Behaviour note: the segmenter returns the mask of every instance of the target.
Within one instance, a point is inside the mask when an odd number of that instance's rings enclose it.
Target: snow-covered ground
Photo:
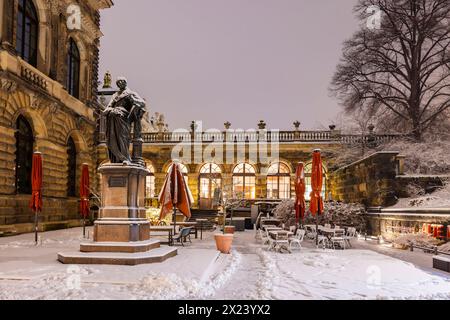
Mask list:
[[[450,276],[431,270],[431,256],[420,255],[418,267],[406,261],[415,261],[411,256],[398,258],[371,245],[355,243],[355,249],[343,251],[317,250],[309,243],[305,243],[304,248],[291,254],[280,254],[266,251],[262,245],[254,239],[254,232],[237,233],[234,244],[234,252],[230,255],[221,255],[216,252],[212,233],[206,233],[203,241],[193,239],[193,244],[185,248],[179,248],[177,256],[159,264],[135,266],[67,266],[56,262],[56,252],[77,250],[80,239],[81,229],[71,229],[42,234],[42,245],[35,247],[32,241],[34,235],[22,235],[9,238],[0,238],[0,299],[410,299],[414,298],[431,299],[450,299]]]

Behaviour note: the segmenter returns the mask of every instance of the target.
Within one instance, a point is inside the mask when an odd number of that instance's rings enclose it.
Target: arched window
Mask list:
[[[38,19],[37,12],[34,5],[32,0],[19,0],[18,3],[17,29],[16,32],[16,50],[19,56],[21,57],[30,64],[36,67],[37,65],[38,32]]]
[[[255,168],[251,165],[246,163],[241,163],[236,166],[233,171],[233,188],[234,196],[238,198],[252,199],[256,199],[256,172]]]
[[[214,207],[212,201],[214,198],[214,193],[221,188],[222,184],[222,178],[221,174],[222,172],[220,168],[217,164],[211,163],[206,163],[200,170],[199,180],[200,200],[200,209],[206,209]]]
[[[77,170],[77,155],[76,146],[72,138],[70,137],[69,136],[67,147],[67,162],[68,168],[67,166],[68,171],[67,180],[67,196],[70,197],[76,197],[76,192]]]
[[[186,184],[188,184],[188,170],[187,166],[181,163],[182,162],[175,161],[180,167],[180,169],[185,179]],[[167,174],[171,166],[169,166],[166,172]]]
[[[32,159],[33,155],[33,147],[34,139],[33,132],[29,123],[23,116],[19,116],[16,123],[16,132],[15,136],[16,140],[16,166],[15,170],[16,174],[16,193],[21,194],[31,194],[32,189],[31,184]]]
[[[155,175],[154,177],[155,170],[152,164],[147,164],[147,168],[150,172],[150,175],[147,176],[146,179],[145,198],[148,199],[153,198],[157,195],[156,194]]]
[[[310,200],[310,194],[312,191],[311,179],[312,167],[312,163],[310,163],[305,166],[305,182],[306,186],[305,197],[306,200]],[[327,171],[325,167],[323,167],[323,181],[322,192],[322,196],[325,200],[326,192],[326,175]]]
[[[80,71],[80,55],[79,50],[75,42],[71,38],[69,41],[69,47],[67,57],[67,89],[69,93],[76,98],[79,98],[79,93]]]
[[[267,177],[267,197],[270,199],[289,199],[291,194],[290,171],[289,167],[283,163],[274,163],[269,167]]]

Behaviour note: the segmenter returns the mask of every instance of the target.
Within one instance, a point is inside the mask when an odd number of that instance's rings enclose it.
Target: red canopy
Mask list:
[[[90,191],[89,171],[89,167],[87,163],[82,165],[82,170],[80,186],[80,214],[85,218],[89,215],[90,211],[89,199]]]
[[[320,213],[323,213],[324,207],[322,196],[321,197],[323,182],[323,167],[322,163],[321,154],[319,150],[315,150],[313,154],[312,170],[311,177],[311,184],[312,188],[310,204],[310,212],[315,216],[318,212],[320,207]]]
[[[159,196],[159,200],[161,205],[160,219],[164,219],[167,214],[171,213],[174,207],[175,207],[189,219],[191,215],[190,207],[193,202],[193,198],[184,178],[179,166],[177,163],[173,163],[170,168],[165,180],[162,190]]]
[[[305,180],[304,163],[300,162],[297,167],[296,171],[295,186],[296,197],[295,204],[296,218],[296,222],[299,223],[300,219],[302,220],[304,219],[306,207],[305,196],[306,187]]]
[[[42,199],[42,156],[40,152],[36,152],[33,154],[32,169],[31,179],[32,187],[32,196],[29,203],[29,206],[33,211],[38,212],[42,211],[43,204]]]

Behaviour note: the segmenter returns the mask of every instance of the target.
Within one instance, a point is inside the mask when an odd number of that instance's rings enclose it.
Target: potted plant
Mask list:
[[[233,203],[233,201],[226,198],[226,193],[222,191],[222,209],[223,213],[222,224],[222,233],[215,234],[215,239],[217,250],[224,254],[228,254],[231,252],[231,248],[234,237],[235,226],[227,226],[226,223],[227,209],[231,207],[232,213],[236,204],[237,203]]]
[[[216,233],[214,237],[215,238],[216,246],[217,250],[224,254],[228,254],[231,252],[231,248],[234,236],[234,232],[232,233],[226,233],[226,210],[225,205],[222,210],[223,210],[223,232],[221,233]]]

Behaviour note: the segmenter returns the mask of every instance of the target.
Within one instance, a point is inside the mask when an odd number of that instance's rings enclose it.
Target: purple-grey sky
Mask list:
[[[327,127],[341,110],[334,98],[329,97],[328,87],[341,53],[342,42],[351,36],[358,26],[352,11],[356,0],[115,0],[115,7],[102,11],[101,73],[110,70],[114,78],[122,74],[128,78],[130,88],[138,92],[150,102],[151,110],[164,113],[171,128],[188,128],[191,120],[202,120],[205,128],[223,128],[223,123],[228,120],[234,128],[252,129],[263,118],[271,129],[291,129],[294,120],[300,120],[304,129]]]

